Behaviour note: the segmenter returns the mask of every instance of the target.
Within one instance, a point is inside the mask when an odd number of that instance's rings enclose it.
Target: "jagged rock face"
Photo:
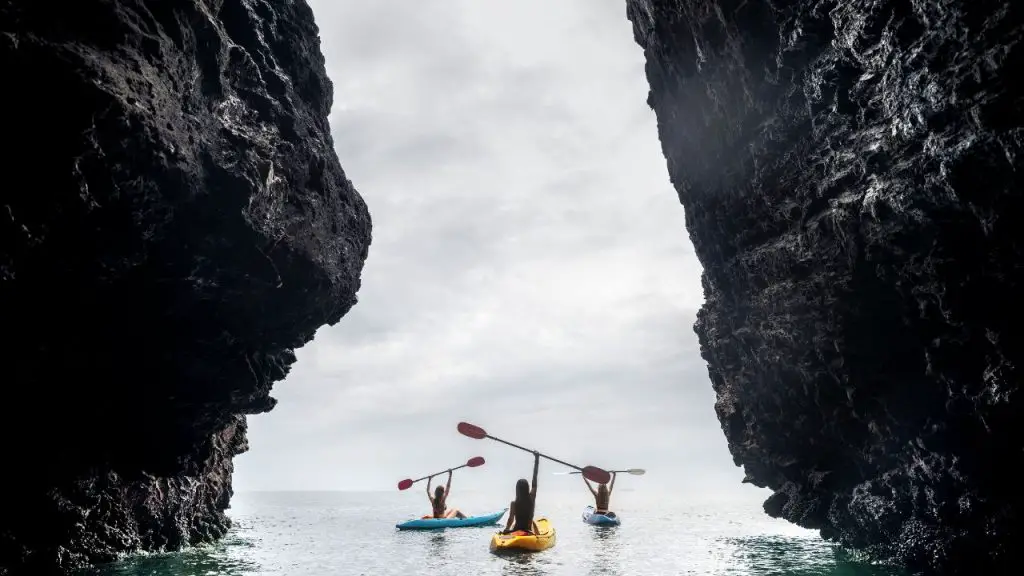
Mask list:
[[[844,543],[914,567],[952,574],[1002,574],[1012,562],[1012,544],[1021,540],[1022,495],[1015,472],[1024,464],[1021,385],[1022,235],[1021,163],[1024,87],[1016,76],[1024,67],[1024,4],[1015,1],[629,0],[627,13],[646,56],[650,95],[671,177],[685,208],[687,226],[704,269],[705,304],[695,325],[718,399],[715,407],[735,460],[754,484],[774,490],[764,509]]]
[[[0,5],[0,67],[3,71],[3,181],[0,199],[0,316],[8,344],[3,349],[5,415],[0,424],[5,443],[0,491],[6,497],[0,515],[0,570],[30,567],[37,572],[111,558],[122,551],[178,547],[220,536],[226,528],[232,456],[246,449],[244,415],[265,412],[275,405],[269,391],[294,361],[293,349],[309,341],[319,326],[336,323],[353,305],[372,232],[367,208],[345,175],[334,152],[327,119],[333,97],[310,8],[302,0],[151,0],[48,2],[10,0]]]

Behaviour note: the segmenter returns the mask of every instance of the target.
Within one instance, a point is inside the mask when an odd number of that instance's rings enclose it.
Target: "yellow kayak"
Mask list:
[[[535,519],[537,531],[534,535],[522,531],[518,531],[507,534],[496,533],[491,537],[490,548],[491,553],[516,552],[531,552],[545,550],[554,546],[556,541],[555,532],[548,519],[544,518]]]

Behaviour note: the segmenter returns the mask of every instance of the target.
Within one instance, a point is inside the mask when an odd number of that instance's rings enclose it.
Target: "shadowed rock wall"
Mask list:
[[[1021,397],[1022,241],[1022,152],[1024,4],[1012,1],[810,0],[627,0],[636,40],[646,53],[650,97],[671,179],[685,208],[688,229],[704,269],[705,303],[695,327],[717,396],[716,409],[736,464],[744,466],[749,482],[774,490],[764,510],[841,542],[905,564],[951,574],[1003,574],[1012,565],[1013,545],[1021,540],[1022,493],[1015,473],[1024,463],[1024,401]]]
[[[0,4],[0,54],[3,152],[0,191],[0,324],[5,332],[2,435],[5,440],[0,488],[0,571],[24,567],[36,572],[110,559],[123,551],[170,549],[219,537],[227,530],[233,456],[246,449],[244,416],[272,409],[271,385],[285,376],[298,348],[323,324],[334,324],[353,306],[372,231],[367,208],[344,174],[334,151],[327,120],[333,96],[310,7],[302,0],[67,1],[12,0]]]

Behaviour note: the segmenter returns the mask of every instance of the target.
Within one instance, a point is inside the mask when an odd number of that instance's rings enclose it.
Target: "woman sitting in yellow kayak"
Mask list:
[[[595,498],[595,513],[602,514],[609,512],[610,499],[610,495],[614,487],[616,476],[616,472],[611,472],[611,482],[610,486],[603,483],[599,485],[596,491],[585,476],[583,478],[588,488]]]
[[[457,509],[446,510],[446,501],[450,491],[452,476],[452,470],[448,469],[448,478],[446,486],[437,486],[432,497],[430,487],[433,478],[428,478],[426,489],[427,494],[432,506],[432,518],[449,518],[453,517],[460,518],[465,518],[465,515]]]
[[[503,534],[507,534],[520,531],[532,534],[536,532],[536,525],[533,520],[534,516],[540,454],[534,450],[535,461],[533,472],[532,487],[526,479],[519,479],[516,484],[516,499],[510,503],[509,516]]]

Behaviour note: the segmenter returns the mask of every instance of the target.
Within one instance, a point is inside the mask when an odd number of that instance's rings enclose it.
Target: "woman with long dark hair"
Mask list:
[[[611,485],[600,483],[596,491],[585,476],[583,478],[588,488],[591,492],[595,499],[595,508],[594,512],[598,514],[604,514],[609,512],[610,496],[615,486],[616,473],[612,472]]]
[[[448,478],[446,486],[437,486],[432,497],[430,486],[433,478],[428,478],[426,489],[427,495],[432,507],[432,518],[449,518],[454,517],[461,518],[465,518],[465,515],[457,509],[446,509],[447,498],[450,492],[453,471],[449,468],[448,473]]]
[[[503,534],[520,531],[528,533],[535,533],[536,529],[534,518],[536,496],[540,454],[534,450],[535,461],[533,471],[532,486],[526,479],[520,478],[516,484],[516,499],[510,503],[509,515]]]

